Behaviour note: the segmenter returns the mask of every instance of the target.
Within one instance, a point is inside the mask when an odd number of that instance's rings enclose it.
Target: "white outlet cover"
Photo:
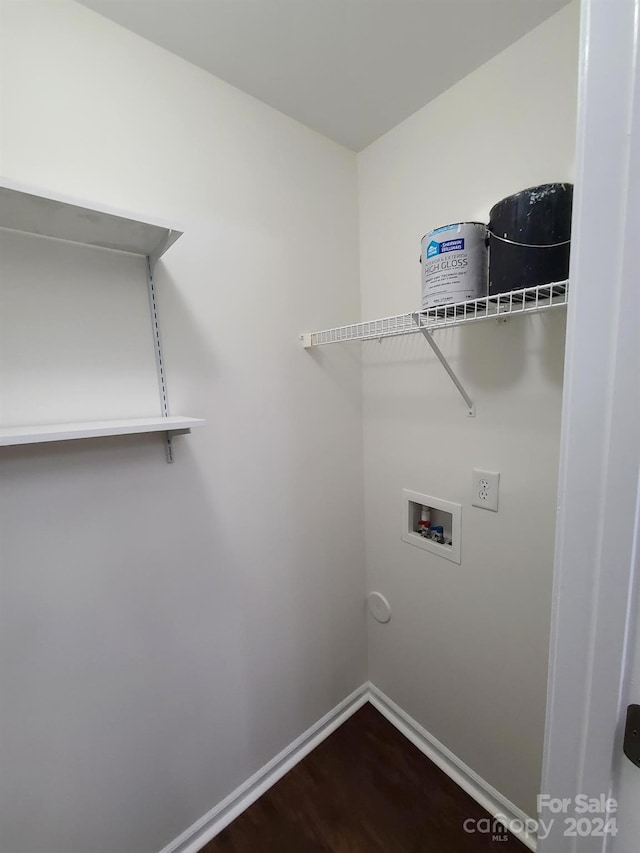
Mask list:
[[[390,620],[391,612],[390,606],[388,601],[380,592],[371,592],[368,597],[368,606],[371,614],[379,623],[385,623]]]
[[[473,469],[472,474],[472,506],[497,512],[498,508],[499,485],[500,473],[477,469]]]

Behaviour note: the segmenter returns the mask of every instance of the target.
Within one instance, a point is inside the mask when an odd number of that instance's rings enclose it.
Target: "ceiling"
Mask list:
[[[80,0],[83,4],[353,150],[363,148],[560,9],[569,0]]]

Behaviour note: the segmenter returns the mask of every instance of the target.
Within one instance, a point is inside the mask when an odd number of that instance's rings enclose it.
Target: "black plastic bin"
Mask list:
[[[528,188],[497,203],[490,211],[489,234],[489,294],[493,295],[527,287],[567,280],[569,266],[573,185],[566,183],[554,183]]]

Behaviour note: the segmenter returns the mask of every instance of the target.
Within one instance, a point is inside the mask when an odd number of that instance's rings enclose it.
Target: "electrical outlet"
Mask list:
[[[486,471],[477,469],[473,469],[472,476],[472,505],[478,507],[496,512],[498,511],[499,473]]]

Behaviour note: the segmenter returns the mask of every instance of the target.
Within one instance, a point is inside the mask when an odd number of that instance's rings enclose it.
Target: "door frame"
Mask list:
[[[627,697],[627,648],[638,608],[632,607],[634,536],[640,449],[640,133],[640,92],[638,32],[640,0],[582,0],[575,190],[565,370],[546,725],[541,792],[556,798],[615,796]],[[543,816],[556,818],[550,835],[539,840],[538,853],[592,853],[615,849],[614,838],[572,838],[564,834],[569,813]]]

